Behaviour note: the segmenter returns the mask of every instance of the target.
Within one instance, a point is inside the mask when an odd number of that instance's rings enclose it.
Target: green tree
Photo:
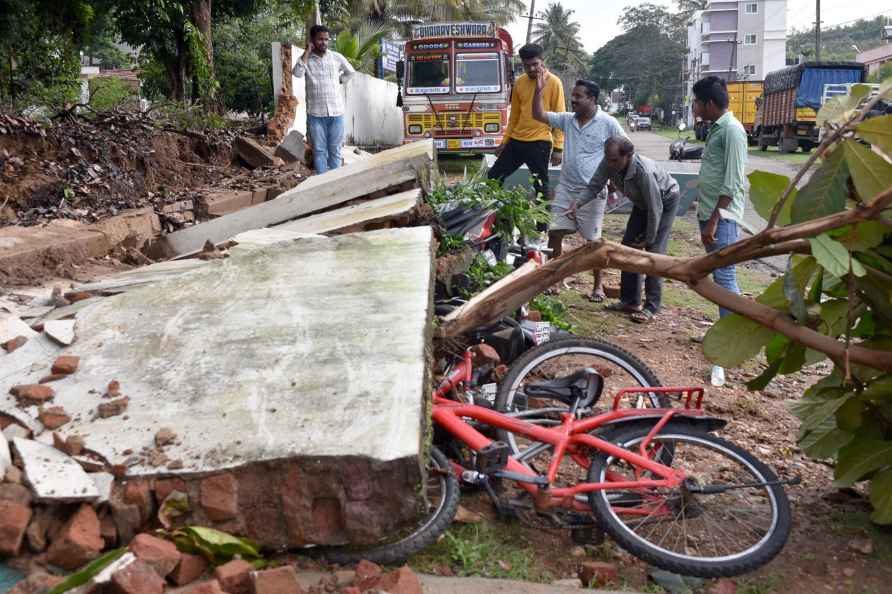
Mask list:
[[[380,47],[381,39],[388,33],[387,29],[380,26],[371,25],[366,23],[359,27],[356,32],[345,30],[338,33],[333,49],[346,57],[356,70],[370,74],[374,74],[376,60],[380,57]]]
[[[885,17],[878,17],[873,19],[860,20],[845,26],[829,28],[822,30],[822,59],[850,61],[855,59],[857,52],[855,48],[864,51],[880,46],[884,42],[881,38],[882,27],[886,24]],[[813,59],[815,38],[813,29],[801,31],[794,31],[788,35],[786,47],[788,58],[794,59],[800,55],[804,55],[808,59]]]
[[[579,36],[580,24],[571,18],[575,11],[566,9],[558,2],[550,4],[542,14],[542,21],[537,22],[534,27],[532,41],[541,45],[545,51],[545,59],[549,68],[555,71],[559,76],[573,78],[583,74],[586,69],[588,58],[584,50]]]

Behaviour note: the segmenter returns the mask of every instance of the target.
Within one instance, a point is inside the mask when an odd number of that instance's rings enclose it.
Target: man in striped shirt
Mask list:
[[[344,99],[340,85],[356,72],[347,59],[339,53],[328,49],[330,38],[329,29],[322,25],[315,25],[310,28],[308,45],[303,55],[293,69],[293,75],[299,78],[306,77],[307,129],[313,148],[314,169],[318,174],[340,167],[342,160],[341,151],[344,135]]]

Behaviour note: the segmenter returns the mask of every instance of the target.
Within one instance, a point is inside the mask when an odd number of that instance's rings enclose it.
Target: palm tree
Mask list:
[[[550,3],[541,17],[541,21],[536,23],[533,34],[533,41],[543,47],[545,51],[545,58],[549,67],[559,73],[574,76],[585,72],[588,56],[584,50],[579,36],[580,24],[576,21],[570,19],[575,11],[566,9],[558,2]]]

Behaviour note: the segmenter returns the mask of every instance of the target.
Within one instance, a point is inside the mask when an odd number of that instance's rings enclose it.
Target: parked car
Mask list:
[[[646,116],[638,116],[636,123],[636,130],[652,130],[652,125],[651,118]]]

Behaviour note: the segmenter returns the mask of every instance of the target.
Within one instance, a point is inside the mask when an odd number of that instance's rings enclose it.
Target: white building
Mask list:
[[[710,0],[704,10],[695,12],[688,27],[688,52],[686,60],[685,77],[688,91],[686,97],[690,98],[692,85],[702,77],[713,75],[729,80],[763,80],[767,73],[786,67],[786,0],[715,1]]]

